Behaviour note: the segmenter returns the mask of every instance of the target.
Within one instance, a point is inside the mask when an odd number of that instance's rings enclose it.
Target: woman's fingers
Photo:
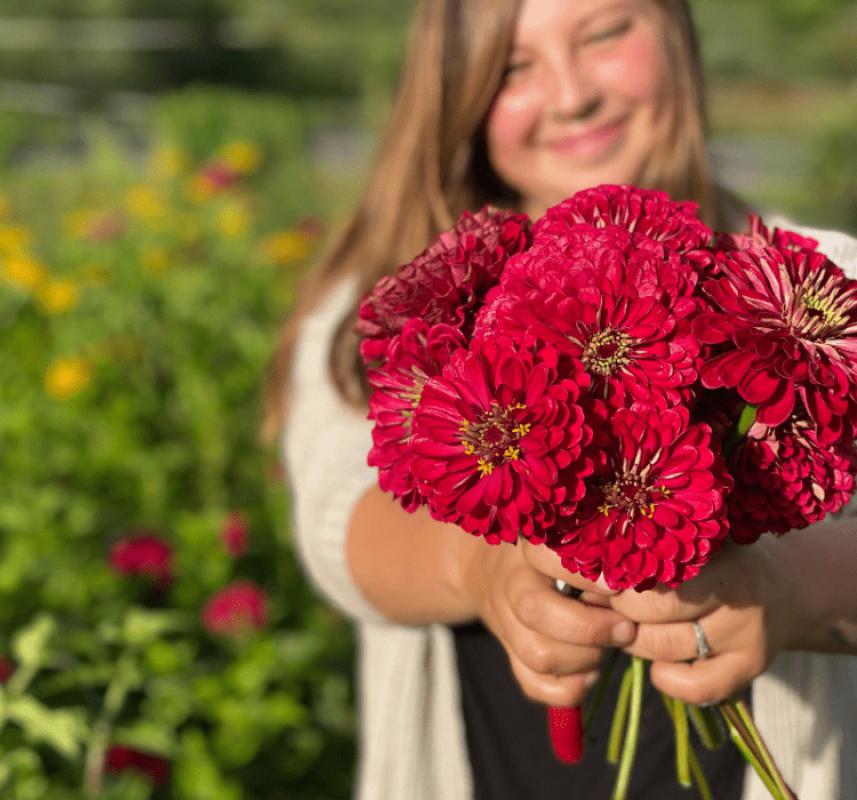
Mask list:
[[[598,671],[593,671],[559,676],[535,672],[511,651],[507,648],[512,670],[524,694],[530,699],[548,706],[577,706],[582,703],[588,690],[598,681]]]
[[[539,674],[559,676],[576,673],[583,673],[597,669],[603,655],[603,648],[579,646],[552,639],[522,626],[510,626],[506,636],[508,649],[532,671]]]
[[[722,602],[713,593],[691,592],[682,587],[676,590],[657,588],[643,592],[628,590],[616,595],[610,599],[612,608],[629,618],[640,623],[665,623],[697,620],[721,606]]]
[[[522,573],[510,591],[509,602],[512,611],[519,623],[525,627],[550,638],[577,645],[590,646],[626,646],[633,641],[637,626],[612,609],[588,605],[559,593],[550,584]]]
[[[617,594],[616,590],[610,589],[602,577],[596,582],[590,581],[575,573],[569,571],[562,566],[561,559],[557,553],[542,545],[533,545],[525,539],[520,539],[518,544],[527,562],[536,570],[556,580],[560,580],[572,587],[581,591],[597,593],[603,595],[610,595]]]
[[[698,658],[696,635],[692,621],[658,624],[642,623],[638,625],[636,638],[632,644],[625,648],[628,653],[651,661],[684,662]],[[723,615],[714,614],[697,620],[701,626],[712,656],[722,653],[731,639],[730,631],[722,629],[728,622]]]
[[[746,651],[736,651],[688,663],[655,662],[652,666],[650,672],[652,684],[661,691],[670,696],[691,704],[701,706],[717,703],[730,697],[756,677],[762,669]]]

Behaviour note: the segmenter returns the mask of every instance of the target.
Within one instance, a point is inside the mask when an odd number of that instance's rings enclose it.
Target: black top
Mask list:
[[[562,765],[553,755],[549,739],[546,708],[527,699],[516,682],[503,647],[481,624],[453,627],[468,748],[473,776],[474,800],[609,800],[617,770],[606,763],[606,745],[621,678],[630,659],[622,652],[603,702],[586,737],[584,759],[575,766]],[[681,788],[675,778],[674,729],[659,694],[646,680],[639,744],[628,795],[631,800],[689,800],[698,794]],[[716,800],[736,800],[741,797],[745,763],[736,748],[729,741],[716,751],[707,751],[699,744],[695,748]]]

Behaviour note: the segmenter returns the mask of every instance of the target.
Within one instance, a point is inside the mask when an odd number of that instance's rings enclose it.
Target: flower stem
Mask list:
[[[736,424],[730,432],[723,446],[723,455],[728,458],[741,443],[756,420],[757,411],[757,407],[748,403],[743,406],[738,420]]]
[[[696,754],[692,748],[689,750],[689,761],[691,773],[700,795],[701,800],[713,800],[713,796],[711,790]]]
[[[723,743],[723,734],[712,709],[689,705],[688,708],[689,717],[704,747],[708,750],[717,750]]]
[[[632,657],[630,669],[631,679],[630,704],[626,734],[617,779],[613,791],[612,800],[625,800],[629,784],[638,745],[644,683],[645,678],[644,669],[644,659],[637,657]]]
[[[782,793],[780,792],[773,779],[747,743],[730,718],[727,716],[725,717],[732,741],[742,754],[745,759],[754,769],[774,800],[784,800]]]
[[[623,676],[612,721],[608,740],[607,753],[607,759],[609,763],[615,765],[619,763],[621,752],[621,744],[628,712],[633,678],[631,666],[629,666]]]
[[[619,654],[619,650],[611,649],[606,656],[604,665],[586,710],[584,721],[584,730],[589,730],[593,720],[605,697],[617,665]]]
[[[690,749],[688,717],[686,704],[673,698],[672,706],[673,718],[675,728],[676,744],[675,754],[676,758],[676,773],[679,784],[684,788],[688,788],[692,786],[690,770],[690,760],[689,755]]]
[[[757,727],[744,701],[739,699],[733,699],[726,702],[735,708],[745,728],[749,732],[765,766],[782,795],[790,800],[796,800],[795,796],[778,768]]]

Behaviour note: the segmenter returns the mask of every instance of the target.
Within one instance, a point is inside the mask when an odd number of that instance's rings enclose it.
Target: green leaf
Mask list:
[[[130,645],[137,647],[142,647],[170,632],[185,629],[187,622],[185,616],[176,612],[158,611],[153,611],[141,608],[131,608],[125,618],[123,630],[123,638]]]
[[[82,743],[87,734],[87,728],[82,711],[78,709],[49,709],[28,694],[9,701],[7,708],[8,717],[20,726],[28,740],[34,743],[45,743],[69,760],[75,760],[79,756]]]
[[[49,614],[43,613],[36,616],[28,626],[18,632],[12,640],[12,651],[17,662],[22,665],[37,667],[43,664],[45,660],[49,641],[56,629],[55,619]]]

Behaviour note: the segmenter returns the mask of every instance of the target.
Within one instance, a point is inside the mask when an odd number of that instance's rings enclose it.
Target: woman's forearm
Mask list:
[[[467,590],[468,570],[474,556],[489,546],[478,538],[470,536],[456,526],[434,521],[423,508],[412,514],[407,512],[390,496],[373,487],[363,495],[352,515],[347,536],[347,560],[352,576],[365,597],[388,619],[403,624],[421,625],[436,622],[452,624],[473,620],[476,615],[473,602]]]
[[[792,587],[794,607],[798,615],[809,609],[809,622],[799,640],[792,643],[792,649],[845,654],[857,654],[857,518],[847,516],[798,531],[792,531],[776,543],[788,552],[796,585]]]

